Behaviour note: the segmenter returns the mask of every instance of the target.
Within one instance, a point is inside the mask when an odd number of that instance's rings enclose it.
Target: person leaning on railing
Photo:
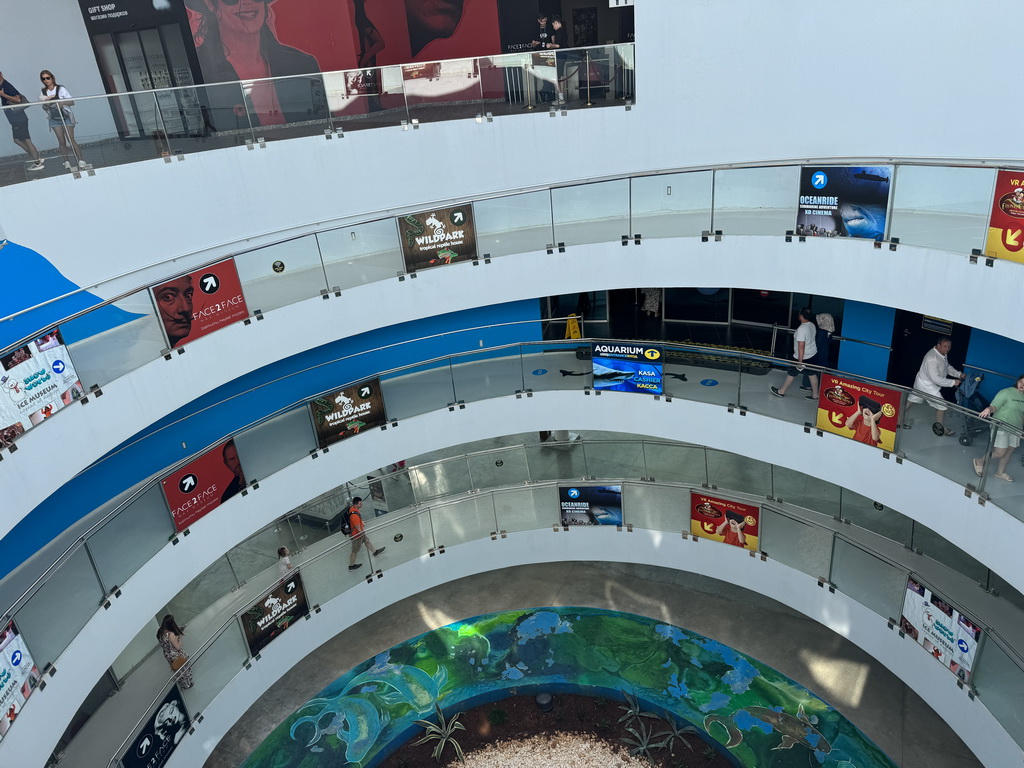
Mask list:
[[[998,413],[998,420],[1019,430],[1024,428],[1024,375],[1020,375],[1013,387],[1007,387],[997,393],[991,404],[979,413],[980,418],[987,418]],[[995,477],[1007,482],[1014,482],[1014,478],[1005,472],[1011,455],[1020,442],[1020,438],[1017,434],[1004,429],[999,429],[996,434],[992,454],[973,459],[973,465],[977,475],[981,477],[990,458],[999,460]]]

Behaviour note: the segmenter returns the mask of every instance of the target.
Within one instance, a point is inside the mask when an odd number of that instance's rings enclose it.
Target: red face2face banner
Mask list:
[[[229,259],[176,278],[151,289],[155,307],[165,333],[169,348],[174,348],[197,339],[225,326],[247,317],[248,313],[239,278],[233,261]]]
[[[233,439],[225,443],[191,462],[162,481],[163,491],[171,512],[177,531],[182,531],[239,492],[247,484]]]

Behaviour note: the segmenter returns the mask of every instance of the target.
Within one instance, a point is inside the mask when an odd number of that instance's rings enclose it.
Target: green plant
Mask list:
[[[415,724],[424,727],[425,735],[412,744],[416,746],[434,740],[439,741],[432,754],[436,762],[440,762],[441,756],[446,745],[451,743],[460,762],[465,763],[465,757],[461,746],[454,737],[454,732],[458,730],[465,730],[465,726],[457,720],[462,713],[456,713],[450,720],[446,720],[440,706],[435,702],[435,708],[438,722],[436,724],[426,720],[416,720]]]
[[[702,754],[706,761],[711,762],[718,756],[718,752],[713,746],[707,745],[704,750]]]
[[[685,735],[695,735],[699,734],[699,730],[691,725],[682,726],[671,718],[664,718],[667,728],[655,735],[657,737],[665,737],[666,747],[671,751],[676,741],[680,742],[692,752],[694,747],[685,739]]]
[[[611,727],[610,720],[603,718],[597,721],[597,729],[601,732],[607,732]]]
[[[505,724],[507,720],[507,713],[502,709],[494,709],[489,711],[487,718],[490,725],[495,726],[501,726]]]
[[[630,754],[636,756],[642,756],[650,762],[654,762],[653,750],[665,748],[667,743],[665,740],[655,741],[656,737],[645,721],[637,719],[635,723],[637,727],[627,726],[625,730],[633,736],[622,736],[619,740],[629,747]]]
[[[618,707],[626,713],[616,722],[621,723],[625,722],[628,725],[639,718],[646,718],[657,719],[657,715],[642,710],[640,703],[636,696],[627,692],[623,691],[626,706],[620,706]]]

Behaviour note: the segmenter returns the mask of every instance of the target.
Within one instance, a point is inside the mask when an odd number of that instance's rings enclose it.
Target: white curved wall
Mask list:
[[[644,170],[788,158],[901,156],[1019,158],[1021,149],[1013,129],[992,129],[970,118],[998,107],[997,126],[1015,126],[1024,119],[1024,104],[1007,97],[1007,51],[1014,51],[1024,16],[1022,5],[988,0],[945,7],[940,15],[927,0],[863,0],[852,13],[848,6],[799,0],[786,6],[742,0],[646,0],[635,7],[637,104],[633,110],[574,111],[556,119],[534,114],[498,118],[492,123],[432,123],[404,133],[399,127],[356,132],[341,140],[297,139],[249,152],[243,147],[189,155],[184,162],[153,162],[98,169],[96,177],[47,179],[0,189],[0,221],[11,240],[40,251],[82,286],[170,257],[214,249],[216,244],[258,242],[263,235],[357,214],[528,186]],[[60,227],[45,226],[40,211],[60,210]]]
[[[422,272],[416,280],[378,282],[345,291],[340,299],[313,299],[268,312],[262,322],[236,324],[187,345],[186,354],[158,359],[103,388],[105,394],[85,407],[71,407],[18,441],[18,451],[5,457],[0,493],[20,502],[0,523],[2,537],[27,513],[74,475],[137,432],[203,393],[281,358],[331,342],[344,333],[350,336],[372,330],[386,321],[379,308],[388,307],[386,323],[399,323],[480,306],[563,293],[656,285],[726,286],[831,295],[948,317],[951,285],[963,294],[984,295],[992,300],[962,302],[956,309],[956,321],[1013,338],[1024,338],[1024,313],[992,313],[990,306],[1015,306],[1024,291],[1024,268],[1003,264],[996,281],[988,267],[971,265],[966,257],[929,249],[900,247],[898,253],[874,249],[869,242],[814,238],[805,243],[785,243],[783,237],[727,237],[721,242],[700,243],[700,238],[645,240],[641,246],[606,243],[569,247],[564,254],[537,252],[494,259],[490,265],[461,265]],[[869,285],[859,285],[848,278],[853,273],[887,276]],[[182,459],[203,446],[183,448]]]
[[[221,555],[302,501],[335,487],[340,479],[360,475],[395,459],[500,434],[547,429],[599,429],[688,440],[789,467],[847,487],[919,519],[996,570],[1018,589],[1024,588],[1015,536],[991,537],[986,532],[1020,524],[990,504],[983,507],[964,497],[959,487],[911,464],[883,460],[881,451],[868,451],[851,440],[803,433],[803,427],[754,415],[729,414],[719,407],[679,400],[671,402],[614,393],[592,396],[562,391],[538,393],[530,399],[500,398],[467,405],[465,410],[434,412],[402,421],[398,428],[372,432],[334,446],[329,453],[297,463],[261,481],[259,490],[233,499],[192,526],[192,534],[165,548],[122,586],[122,594],[108,610],[97,613],[56,662],[59,672],[19,715],[19,723],[0,745],[0,753],[15,764],[51,749],[61,729],[54,724],[67,724],[98,678],[153,615],[154,606],[163,605]],[[903,678],[939,712],[966,734],[980,715],[944,701],[946,682],[918,679],[915,674]],[[861,626],[850,626],[843,632],[903,677],[903,651],[890,658],[887,635],[878,630],[877,616],[869,632]],[[750,576],[750,582],[735,582],[791,604],[786,596],[794,587],[791,576]],[[252,700],[242,681],[238,701],[217,720],[226,729]],[[843,614],[832,616],[820,597],[800,608],[810,615],[828,617],[827,626],[841,626]],[[673,560],[650,559],[643,549],[641,557],[622,551],[613,558],[681,567]],[[693,569],[731,581],[728,570],[694,560]],[[541,559],[568,557],[552,543],[536,551]],[[442,582],[485,566],[471,557],[464,571],[443,577]],[[375,593],[365,612],[391,598],[390,593]],[[416,592],[425,587],[419,573],[412,573],[415,585],[401,588]],[[980,757],[994,747],[969,743]],[[991,734],[990,723],[977,731]],[[906,669],[918,669],[912,657]],[[592,551],[585,559],[602,558]],[[486,567],[502,567],[489,559]],[[970,516],[972,526],[961,525]],[[992,743],[1005,743],[1005,735]]]

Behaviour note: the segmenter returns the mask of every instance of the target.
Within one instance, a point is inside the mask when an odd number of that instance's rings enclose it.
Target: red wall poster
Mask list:
[[[816,425],[820,429],[889,451],[893,449],[896,429],[899,422],[900,392],[873,384],[843,378],[822,373]]]
[[[181,532],[239,492],[247,484],[233,439],[229,441],[206,453],[162,480],[163,491],[174,520],[176,530]]]
[[[760,508],[749,504],[727,500],[691,491],[691,534],[753,551],[757,551],[759,536],[759,524]]]
[[[229,259],[180,276],[150,289],[154,303],[170,349],[195,340],[225,326],[247,317],[248,311],[234,262]]]
[[[987,256],[1020,262],[1024,262],[1024,203],[1024,174],[1020,171],[1004,171],[998,171],[990,216],[985,252]]]

